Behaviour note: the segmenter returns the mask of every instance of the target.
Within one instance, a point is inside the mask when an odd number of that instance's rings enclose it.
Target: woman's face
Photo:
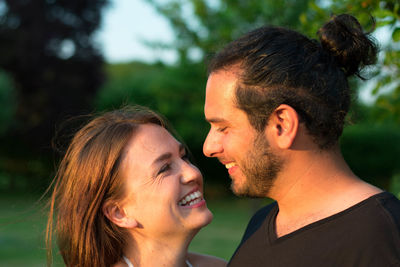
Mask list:
[[[128,217],[135,219],[138,224],[136,230],[152,235],[160,235],[179,233],[201,228],[211,222],[212,214],[207,207],[203,195],[203,179],[199,170],[189,162],[185,148],[165,129],[157,125],[151,124],[145,124],[140,126],[134,136],[128,144],[122,166],[123,176],[126,180],[126,197],[123,206]]]

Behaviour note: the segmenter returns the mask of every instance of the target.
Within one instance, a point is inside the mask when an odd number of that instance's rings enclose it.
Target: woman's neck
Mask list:
[[[161,239],[159,238],[151,238],[138,235],[130,240],[124,252],[125,256],[131,261],[134,267],[149,266],[155,266],[186,267],[187,253],[188,247],[195,234],[188,236],[179,238],[175,236]]]

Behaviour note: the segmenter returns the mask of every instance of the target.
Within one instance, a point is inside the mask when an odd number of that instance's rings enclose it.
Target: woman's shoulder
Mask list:
[[[126,267],[127,265],[125,262],[121,261],[118,262],[111,266],[114,267]]]
[[[194,266],[197,267],[207,266],[208,267],[223,267],[227,266],[227,262],[223,259],[214,256],[189,252],[188,255],[189,262]]]

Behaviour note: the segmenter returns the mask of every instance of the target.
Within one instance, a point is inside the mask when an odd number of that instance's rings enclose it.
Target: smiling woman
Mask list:
[[[135,107],[109,112],[95,118],[76,133],[61,163],[55,178],[48,222],[47,239],[49,250],[48,265],[51,265],[51,247],[53,232],[56,236],[60,252],[67,266],[212,266],[225,266],[225,262],[215,257],[191,253],[187,251],[190,242],[200,229],[211,222],[212,216],[203,197],[203,178],[199,170],[189,161],[185,146],[176,140],[167,129],[163,120],[159,115],[147,109]]]

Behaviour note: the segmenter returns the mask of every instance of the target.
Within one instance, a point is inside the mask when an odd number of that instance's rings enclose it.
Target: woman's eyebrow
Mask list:
[[[168,152],[166,153],[165,153],[156,158],[153,162],[152,165],[156,165],[160,162],[164,161],[172,157],[172,153]]]
[[[167,152],[162,154],[153,161],[152,165],[156,165],[160,162],[164,161],[171,158],[172,157],[172,153],[171,152]],[[179,151],[180,153],[185,152],[186,152],[186,149],[184,145],[180,144],[179,145]]]

